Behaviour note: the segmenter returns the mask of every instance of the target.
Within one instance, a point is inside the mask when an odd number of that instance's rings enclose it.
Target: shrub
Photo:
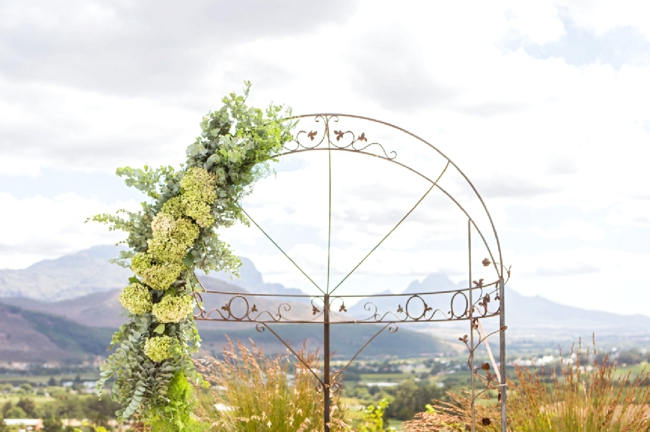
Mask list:
[[[5,414],[5,418],[12,419],[21,418],[25,418],[28,416],[27,415],[23,409],[17,406],[14,406],[9,408],[7,412]]]
[[[412,418],[419,411],[425,408],[425,405],[433,399],[437,399],[443,397],[443,390],[434,385],[427,382],[416,382],[412,380],[407,380],[392,388],[387,389],[386,393],[392,396],[392,400],[386,409],[386,417],[404,420]]]
[[[384,420],[386,407],[389,406],[389,399],[383,398],[376,405],[372,405],[367,406],[362,414],[361,422],[358,426],[358,432],[394,432],[393,428],[386,429],[384,425]]]

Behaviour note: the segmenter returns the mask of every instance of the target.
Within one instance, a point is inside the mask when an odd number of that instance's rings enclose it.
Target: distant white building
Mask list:
[[[43,421],[40,419],[4,419],[4,423],[8,426],[13,427],[19,427],[18,432],[25,431],[37,431],[43,429]]]

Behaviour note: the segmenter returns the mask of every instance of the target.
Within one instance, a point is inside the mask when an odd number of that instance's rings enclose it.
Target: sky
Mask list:
[[[123,236],[83,221],[92,214],[137,206],[142,197],[125,187],[114,174],[116,166],[180,165],[205,113],[219,107],[222,95],[241,89],[243,80],[253,81],[250,104],[284,103],[296,113],[335,112],[359,114],[391,122],[426,139],[458,165],[485,199],[499,234],[505,266],[512,266],[510,286],[525,295],[540,295],[560,303],[627,314],[649,314],[650,284],[646,271],[650,266],[650,141],[650,7],[639,1],[429,2],[333,1],[198,1],[182,3],[162,1],[5,1],[0,6],[0,268],[20,268],[92,246],[117,242]],[[353,155],[348,158],[334,156],[332,279],[340,280],[426,190],[425,184],[393,167]],[[365,292],[404,289],[409,282],[439,271],[456,281],[467,280],[466,219],[435,190],[344,287]],[[252,216],[321,284],[326,260],[327,219],[326,160],[320,157],[283,157],[272,176],[260,182],[244,204]],[[269,280],[303,288],[305,281],[254,227],[239,226],[222,234],[239,254],[250,257]],[[384,127],[341,119],[341,128],[366,133],[397,153],[399,159],[435,177],[441,171],[440,157],[428,147]],[[443,176],[448,188],[472,210],[486,233],[485,218],[457,172]],[[487,254],[475,237],[475,262]]]

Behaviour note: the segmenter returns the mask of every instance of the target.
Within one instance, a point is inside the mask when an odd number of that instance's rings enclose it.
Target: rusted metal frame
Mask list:
[[[471,374],[471,428],[472,432],[476,432],[475,405],[476,394],[475,389],[475,376],[474,353],[475,346],[474,345],[474,324],[473,313],[474,309],[473,294],[473,290],[469,290],[469,301],[470,305],[469,310],[470,340],[469,367]],[[472,227],[471,222],[468,218],[467,227],[468,253],[468,279],[470,287],[473,279],[472,276],[472,252],[471,233]]]
[[[506,402],[507,396],[506,355],[506,339],[505,332],[506,328],[505,313],[505,296],[504,281],[502,277],[499,282],[499,297],[500,305],[499,309],[500,313],[500,356],[499,363],[501,374],[500,381],[501,411],[501,428],[502,432],[507,432],[507,406]]]
[[[390,151],[391,156],[380,142],[369,142],[363,131],[359,137],[352,131],[335,130],[336,140],[332,142],[330,127],[330,122],[335,123],[339,121],[338,117],[325,114],[317,114],[312,117],[315,123],[323,122],[323,135],[316,141],[313,140],[319,135],[317,130],[308,131],[303,129],[296,133],[293,140],[284,145],[286,149],[289,145],[296,148],[290,150],[307,149],[315,149],[320,147],[325,141],[328,147],[339,149],[345,149],[355,151],[363,151],[372,147],[379,147],[386,158],[393,159],[397,157],[396,151]],[[307,137],[311,143],[306,143],[302,140]]]
[[[446,319],[431,319],[409,320],[384,320],[372,321],[356,320],[334,321],[329,322],[330,325],[359,324],[379,324],[402,323],[406,324],[413,323],[426,323],[447,322],[468,321],[468,318],[450,318]],[[201,321],[226,322],[238,322],[256,324],[254,323],[283,324],[316,324],[323,325],[324,321],[302,320],[257,320],[241,319],[243,320],[213,318],[207,317],[195,316],[193,319]],[[499,316],[499,311],[479,317],[479,319],[489,318]]]
[[[324,303],[323,341],[323,349],[324,353],[323,356],[323,393],[324,415],[324,432],[330,432],[330,407],[331,401],[330,392],[331,388],[330,373],[330,342],[329,301],[329,293],[324,296],[325,305]]]
[[[365,120],[390,127],[400,131],[420,141],[434,150],[455,167],[458,172],[465,180],[469,184],[475,195],[479,200],[489,220],[498,249],[499,261],[495,260],[491,250],[483,234],[476,224],[472,221],[475,228],[479,234],[490,255],[491,262],[499,276],[503,279],[504,273],[504,267],[500,242],[492,217],[483,199],[476,188],[463,171],[448,157],[436,147],[427,141],[407,130],[387,122],[363,116],[338,113],[319,113],[317,114],[307,114],[288,117],[278,121],[283,121],[298,120],[304,118],[314,118],[317,123],[322,118],[326,127],[319,143],[312,147],[307,148],[292,150],[282,154],[288,154],[302,151],[319,150],[330,150],[348,151],[365,154],[373,156],[396,163],[427,179],[431,182],[426,176],[409,167],[394,160],[394,158],[388,157],[386,152],[381,144],[377,143],[382,149],[385,156],[378,155],[362,151],[369,146],[366,146],[361,149],[354,148],[353,144],[357,141],[354,134],[349,131],[340,134],[352,134],[352,140],[349,145],[333,148],[317,148],[324,139],[328,138],[328,144],[331,142],[329,128],[329,123],[331,120],[338,121],[340,117],[344,117]],[[465,210],[452,196],[444,191],[469,218],[469,216]],[[297,147],[301,147],[301,143],[296,140]]]
[[[470,233],[472,226],[477,231],[491,258],[491,262],[499,276],[499,280],[498,285],[500,305],[499,309],[496,313],[487,314],[487,308],[484,304],[485,313],[478,318],[474,318],[475,305],[473,299],[473,289],[480,289],[482,298],[484,285],[480,285],[476,287],[471,287],[471,250],[470,253],[470,286],[469,290],[470,301],[465,297],[468,309],[472,340],[471,343],[471,353],[490,336],[497,332],[495,331],[484,337],[479,338],[478,343],[474,344],[473,337],[474,323],[474,319],[485,318],[493,316],[500,315],[500,350],[501,387],[502,421],[502,431],[506,431],[505,390],[505,334],[504,281],[504,268],[500,242],[491,216],[484,201],[473,184],[465,174],[461,171],[459,167],[438,149],[434,146],[416,135],[406,130],[389,123],[362,116],[339,114],[326,114],[294,116],[283,120],[298,119],[312,117],[316,117],[315,121],[323,120],[325,125],[324,134],[317,146],[325,139],[329,140],[327,148],[306,148],[300,149],[301,143],[296,141],[297,148],[277,155],[278,156],[310,151],[324,150],[328,151],[329,161],[329,194],[330,206],[329,206],[328,241],[328,285],[324,297],[324,316],[323,323],[325,323],[328,331],[330,324],[338,323],[342,324],[371,323],[372,321],[361,321],[357,320],[332,322],[329,315],[331,302],[329,294],[330,260],[331,218],[331,151],[348,151],[367,155],[390,161],[407,169],[432,183],[432,188],[437,187],[454,202],[459,209],[468,217],[468,229]],[[485,237],[469,214],[457,200],[436,182],[431,181],[428,177],[414,169],[394,160],[394,157],[389,157],[382,145],[378,143],[367,144],[362,148],[356,148],[355,145],[358,141],[354,133],[350,131],[334,131],[338,134],[337,140],[349,133],[353,139],[348,143],[340,146],[331,147],[329,124],[330,121],[338,121],[338,116],[366,120],[385,125],[393,128],[409,135],[429,146],[447,160],[446,170],[449,165],[453,165],[470,186],[474,193],[481,203],[491,225],[497,246],[499,259],[495,259],[491,249]],[[420,320],[419,318],[408,321],[406,317],[404,322],[426,322],[454,321],[466,319],[464,314],[455,317],[452,311],[452,318],[443,320]],[[375,144],[380,146],[385,156],[383,156],[363,151],[367,148]],[[267,328],[301,360],[290,346],[264,322],[257,321]],[[371,338],[353,357],[346,365],[346,369],[353,360],[354,361],[361,351],[371,343],[383,329]],[[285,255],[304,275],[308,277],[321,292],[323,292],[295,262],[285,253]],[[336,289],[379,245],[377,245],[334,289]],[[324,366],[325,372],[329,375],[329,351],[326,356],[326,361]],[[326,416],[329,417],[329,395],[325,399]],[[260,226],[256,224],[257,227],[284,253],[280,247],[264,232]],[[319,321],[282,321],[287,322],[322,323]],[[328,419],[325,419],[325,430],[329,431]],[[330,387],[319,380],[327,391]],[[329,334],[326,335],[327,346],[329,349]],[[367,296],[344,296],[347,297],[374,297],[371,295]],[[454,298],[461,290],[449,291],[455,293]],[[385,328],[395,323],[392,321],[386,324]],[[473,362],[472,360],[472,378],[474,378]],[[306,297],[315,298],[315,296],[304,296]],[[373,321],[376,323],[383,322],[383,321]],[[241,297],[241,292],[236,294]],[[364,138],[363,134],[358,138]],[[305,130],[300,132],[308,133]],[[474,392],[474,382],[472,386]],[[314,135],[318,132],[313,131]],[[470,241],[470,250],[471,248],[471,238]],[[451,301],[453,305],[453,296]],[[313,371],[310,371],[316,376]]]
[[[488,309],[483,293],[484,285],[478,285],[471,288],[422,293],[412,293],[369,295],[349,295],[344,298],[353,297],[371,299],[377,297],[400,297],[405,299],[404,308],[399,304],[397,312],[387,311],[381,313],[376,305],[371,301],[364,303],[364,309],[371,314],[364,318],[329,320],[331,324],[410,322],[428,322],[457,321],[469,319],[470,310],[473,318],[484,318],[499,315],[499,310],[492,312]],[[257,294],[228,291],[210,290],[208,294],[230,295],[229,299],[220,307],[216,307],[206,310],[202,303],[204,291],[195,291],[195,296],[201,312],[196,318],[206,320],[280,323],[313,323],[320,324],[326,321],[320,319],[323,314],[325,300],[323,296],[270,294],[264,293]],[[292,305],[288,303],[280,303],[274,312],[267,309],[260,310],[249,299],[256,296],[286,299],[284,297],[312,298],[311,303],[314,317],[307,320],[292,320],[285,315],[292,310]],[[434,309],[428,306],[426,298],[430,296],[452,294],[448,300],[450,310],[446,312],[439,308]],[[348,312],[344,305],[343,296],[329,296],[327,303],[331,312],[334,300],[341,300],[340,312]],[[421,302],[423,309],[419,315],[411,313],[409,305],[415,298]],[[238,314],[233,310],[232,303],[237,299],[242,299],[245,309]],[[464,309],[459,313],[455,306],[455,300],[460,294],[465,301]],[[480,290],[479,300],[473,301],[473,294],[474,290]],[[478,305],[483,306],[483,313],[475,314]],[[314,299],[322,299],[323,305],[314,304]],[[490,298],[497,290],[487,293]],[[469,300],[466,291],[472,294]],[[203,285],[199,281],[199,285],[204,289]],[[498,294],[494,297],[498,299]]]
[[[479,287],[474,287],[462,288],[447,290],[434,291],[430,292],[396,293],[392,293],[370,294],[366,295],[356,294],[343,294],[337,295],[334,297],[341,298],[364,298],[387,297],[406,297],[414,295],[424,295],[447,294],[451,293],[462,292],[479,289]],[[481,286],[484,288],[491,286],[496,286],[500,281],[495,281]],[[311,297],[319,297],[317,296],[308,296]]]
[[[387,297],[405,297],[415,295],[425,295],[446,294],[479,289],[479,287],[469,287],[450,290],[445,290],[428,292],[398,293],[392,293],[370,294],[365,295],[357,294],[341,294],[333,296],[337,298],[364,298]],[[256,293],[214,290],[204,289],[202,292],[210,294],[236,295],[240,295],[244,294],[250,297],[264,297],[309,298],[320,298],[324,297],[320,295],[300,294],[282,294],[260,293]],[[495,281],[490,283],[481,285],[483,289],[492,286],[496,286],[500,281]]]
[[[323,296],[318,296],[306,294],[282,294],[260,293],[251,293],[245,292],[245,293],[233,291],[207,290],[207,289],[203,292],[210,294],[233,295],[245,295],[249,297],[267,297],[290,298],[312,298],[317,297],[319,298]]]
[[[468,319],[471,305],[473,318],[484,318],[499,315],[499,310],[491,312],[486,304],[491,301],[484,298],[480,301],[469,300],[465,293],[477,290],[483,291],[483,287],[478,285],[470,289],[461,289],[442,292],[432,292],[424,295],[412,293],[398,295],[405,299],[404,308],[400,302],[396,312],[389,310],[380,312],[378,307],[372,302],[365,302],[364,309],[370,314],[364,318],[328,320],[331,324],[354,323],[424,322],[459,321]],[[313,317],[307,320],[291,320],[286,314],[292,311],[292,304],[284,302],[278,304],[274,312],[267,309],[258,309],[256,303],[248,300],[256,294],[251,294],[236,292],[225,292],[211,290],[210,294],[228,294],[232,296],[220,307],[216,307],[206,310],[203,304],[202,291],[194,291],[200,311],[197,319],[220,321],[267,322],[272,323],[289,322],[311,323],[322,324],[324,320],[319,319],[323,314],[324,298],[313,295],[311,304]],[[453,294],[448,300],[450,310],[446,312],[439,308],[434,309],[427,304],[426,295],[432,296],[437,294]],[[420,301],[422,306],[422,312],[413,314],[409,306],[416,299]],[[340,312],[347,312],[342,298],[336,296],[328,298],[329,309],[332,310],[333,300],[341,300]],[[232,303],[238,299],[243,301],[245,309],[238,313],[233,310]],[[465,301],[465,305],[463,311],[456,310],[455,300],[460,294]],[[259,294],[264,297],[285,298],[281,295]],[[477,305],[483,306],[483,313],[475,314]],[[323,305],[314,305],[314,299],[323,299]],[[367,298],[373,298],[359,295],[354,297]],[[496,290],[485,296],[491,298],[490,294],[494,294]],[[308,298],[307,295],[300,298]]]
[[[284,121],[299,120],[299,119],[319,116],[336,117],[344,117],[364,120],[384,125],[404,133],[412,137],[433,149],[444,158],[451,163],[471,187],[475,195],[479,200],[487,216],[490,223],[497,246],[499,258],[499,267],[493,259],[493,263],[500,277],[504,276],[503,272],[504,270],[501,244],[497,232],[493,219],[482,197],[479,193],[477,189],[465,173],[460,169],[458,165],[439,149],[428,141],[413,133],[399,126],[381,120],[359,115],[340,113],[317,113],[315,114],[307,114],[291,116],[278,121]]]
[[[328,151],[328,232],[326,289],[323,300],[323,344],[324,358],[323,374],[324,432],[330,432],[330,409],[331,401],[330,392],[331,388],[330,375],[330,286],[331,264],[331,238],[332,216],[332,153]],[[331,143],[329,132],[329,125],[326,121],[326,129],[329,150]]]

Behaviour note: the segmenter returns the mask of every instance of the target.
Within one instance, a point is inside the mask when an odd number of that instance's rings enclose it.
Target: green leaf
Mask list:
[[[165,324],[160,324],[154,329],[154,333],[161,334],[163,334],[165,330]]]
[[[187,267],[189,268],[193,267],[194,263],[194,259],[191,252],[187,254],[186,254],[183,260],[183,264]]]

